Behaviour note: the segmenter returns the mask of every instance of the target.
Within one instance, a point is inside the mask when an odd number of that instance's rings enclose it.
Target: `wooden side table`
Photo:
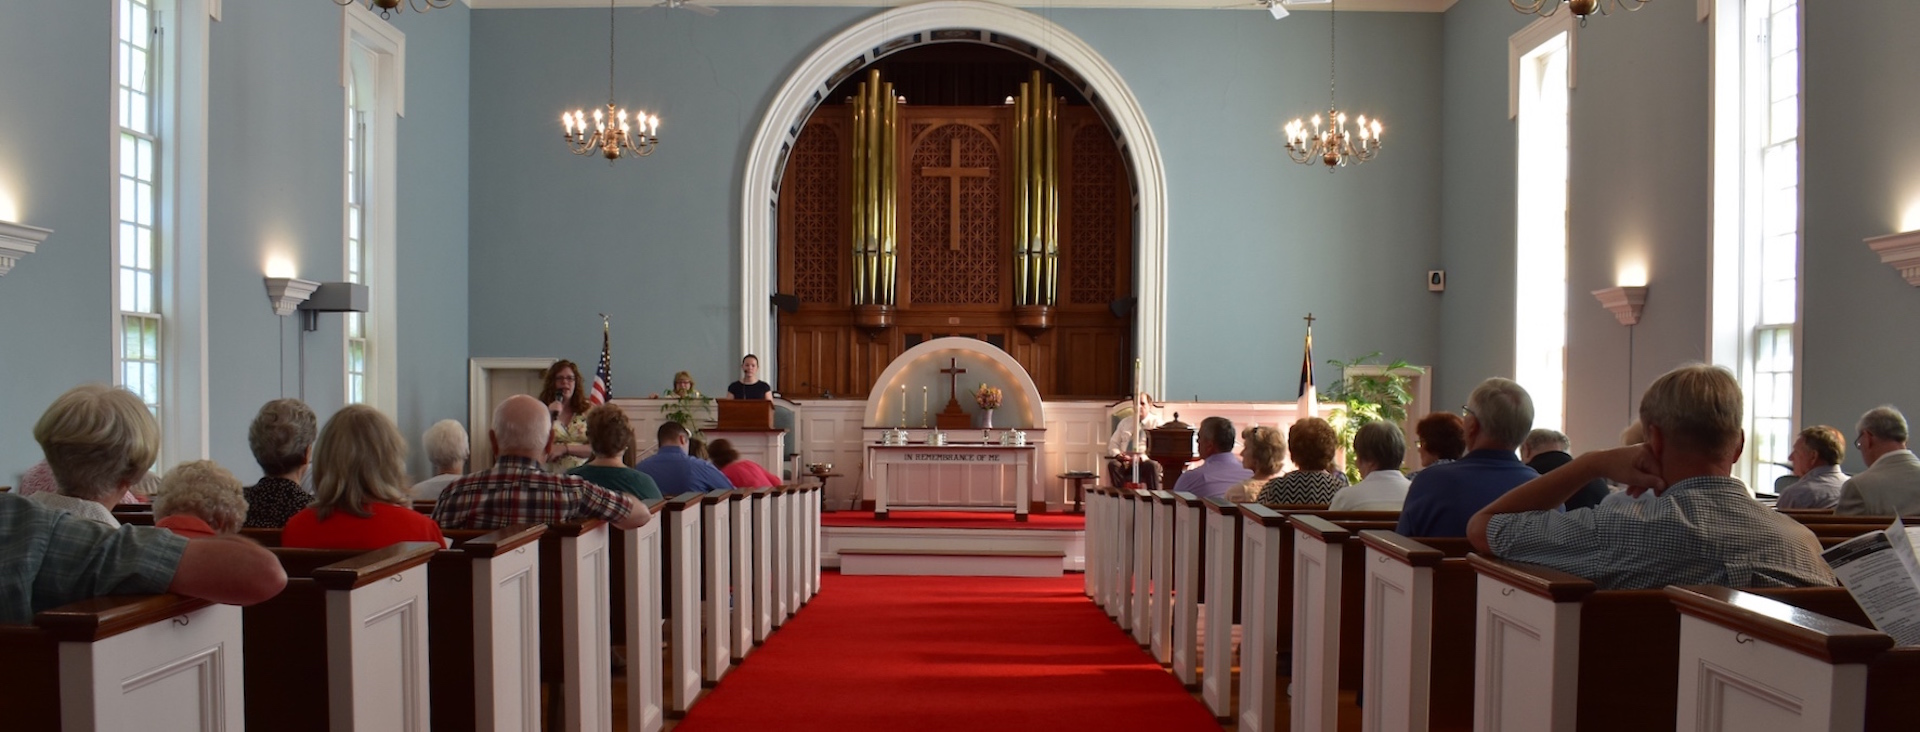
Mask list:
[[[824,499],[831,497],[831,493],[828,487],[828,481],[832,478],[844,477],[844,474],[836,473],[817,473],[809,472],[808,475],[819,480],[822,498],[822,510],[826,512],[835,512],[838,510],[825,508],[828,502]],[[856,497],[852,510],[858,510],[857,498]]]
[[[1069,490],[1073,501],[1073,511],[1077,513],[1084,513],[1083,501],[1086,481],[1095,480],[1098,475],[1090,473],[1074,473],[1070,472],[1060,474],[1056,477],[1069,481],[1070,486]]]

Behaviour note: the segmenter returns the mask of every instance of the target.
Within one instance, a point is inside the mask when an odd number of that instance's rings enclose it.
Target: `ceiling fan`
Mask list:
[[[659,7],[671,10],[682,9],[694,12],[709,17],[718,14],[718,9],[690,0],[663,0],[651,7]]]

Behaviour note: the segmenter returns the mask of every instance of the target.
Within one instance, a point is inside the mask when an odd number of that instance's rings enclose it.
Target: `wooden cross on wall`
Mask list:
[[[948,179],[950,190],[950,206],[949,221],[950,225],[949,244],[950,251],[958,251],[960,241],[960,183],[962,178],[973,177],[987,177],[990,173],[989,168],[978,168],[960,167],[960,140],[956,137],[950,141],[950,161],[947,167],[924,167],[921,172],[922,177],[943,177]]]
[[[967,369],[961,368],[957,366],[957,358],[950,358],[950,367],[941,369],[939,371],[950,376],[950,404],[957,405],[957,377],[959,374],[966,373]]]

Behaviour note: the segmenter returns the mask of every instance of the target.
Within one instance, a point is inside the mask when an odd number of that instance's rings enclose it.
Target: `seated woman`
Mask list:
[[[57,488],[33,494],[28,500],[118,530],[120,523],[111,512],[131,487],[146,476],[158,455],[161,429],[140,397],[125,389],[99,384],[86,384],[68,391],[53,402],[35,425],[32,434],[41,447]]]
[[[154,499],[155,526],[189,538],[207,537],[238,532],[243,525],[248,507],[241,484],[231,472],[210,459],[182,463],[167,472]]]
[[[694,380],[688,371],[681,370],[674,375],[672,389],[666,394],[664,398],[672,399],[690,396],[699,396]]]
[[[544,375],[544,384],[539,398],[542,403],[548,404],[553,426],[553,444],[548,447],[545,466],[547,471],[554,474],[562,474],[585,463],[591,455],[587,436],[586,413],[591,406],[584,390],[579,388],[579,370],[572,361],[561,359],[548,368]]]
[[[261,408],[249,428],[248,436],[249,446],[264,475],[259,482],[243,490],[249,506],[245,526],[252,528],[282,528],[291,517],[309,504],[313,497],[299,484],[307,470],[316,433],[317,419],[313,411],[300,400],[287,398],[270,401]]]
[[[1280,474],[1284,467],[1287,451],[1280,431],[1271,427],[1254,426],[1242,431],[1241,464],[1253,472],[1253,477],[1227,491],[1224,498],[1236,502],[1255,502],[1265,484]]]
[[[741,366],[743,375],[740,380],[730,383],[726,390],[733,399],[773,399],[773,389],[771,384],[758,380],[759,364],[757,356],[749,354],[742,359]]]
[[[1467,453],[1466,431],[1463,418],[1450,412],[1435,412],[1421,418],[1415,426],[1417,440],[1416,447],[1423,468],[1460,459]]]
[[[1326,420],[1314,416],[1295,421],[1288,430],[1288,449],[1299,469],[1268,481],[1259,495],[1260,503],[1280,505],[1329,504],[1336,492],[1347,485],[1345,474],[1334,468],[1333,462],[1338,446],[1337,434]]]
[[[735,487],[742,488],[778,487],[785,481],[753,461],[741,459],[738,450],[731,445],[730,440],[718,439],[709,445],[707,450],[713,462]]]
[[[689,456],[711,463],[712,461],[707,443],[703,439],[697,438],[691,438],[687,450]]]
[[[463,477],[470,454],[469,436],[458,420],[446,419],[433,424],[423,435],[423,447],[436,472],[434,476],[414,484],[410,491],[413,501],[436,501],[441,492],[454,481]]]
[[[411,509],[405,466],[407,445],[391,419],[372,407],[358,404],[345,407],[327,422],[314,447],[314,481],[316,490],[314,503],[288,519],[282,534],[282,546],[290,548],[373,550],[401,542],[428,541],[447,546],[440,527],[429,517]]]
[[[1401,510],[1411,481],[1398,469],[1405,457],[1405,445],[1403,433],[1397,425],[1385,420],[1368,423],[1357,430],[1353,442],[1354,456],[1363,480],[1336,492],[1329,506],[1331,511],[1396,511]]]
[[[603,404],[590,410],[586,415],[587,433],[592,451],[592,460],[569,471],[569,475],[579,476],[603,488],[628,494],[642,500],[656,500],[663,497],[653,478],[629,466],[625,458],[634,447],[636,439],[627,416],[620,407],[610,404]]]

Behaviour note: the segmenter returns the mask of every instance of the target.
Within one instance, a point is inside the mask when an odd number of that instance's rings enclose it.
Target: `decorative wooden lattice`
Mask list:
[[[998,303],[1002,255],[999,236],[1002,202],[999,192],[1002,174],[995,140],[1000,134],[999,125],[983,125],[985,131],[967,125],[949,124],[925,132],[930,125],[915,125],[912,134],[916,142],[911,153],[909,206],[911,265],[909,276],[911,296],[915,303],[965,305]],[[929,175],[929,168],[970,172]]]
[[[1121,185],[1122,166],[1115,144],[1100,130],[1083,126],[1073,137],[1071,152],[1072,190],[1068,248],[1069,272],[1067,301],[1076,304],[1104,304],[1115,296],[1116,256],[1123,238],[1115,226],[1120,219],[1115,189]]]
[[[788,204],[791,208],[794,292],[804,304],[836,304],[842,302],[839,275],[843,237],[839,227],[841,213],[839,197],[842,157],[839,127],[829,124],[809,124],[798,138],[789,159],[786,185],[792,186]]]

